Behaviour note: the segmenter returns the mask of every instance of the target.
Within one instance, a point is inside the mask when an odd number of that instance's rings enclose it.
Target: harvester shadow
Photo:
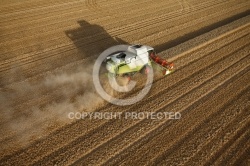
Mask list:
[[[94,24],[92,24],[84,20],[82,20],[77,22],[80,26],[80,27],[70,30],[65,31],[66,35],[72,40],[75,46],[83,57],[96,57],[102,52],[108,48],[115,45],[123,44],[127,44],[127,42],[117,37],[112,37],[102,26]]]

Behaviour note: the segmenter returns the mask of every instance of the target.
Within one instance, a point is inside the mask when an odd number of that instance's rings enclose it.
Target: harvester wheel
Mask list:
[[[131,78],[130,76],[124,76],[127,78],[128,84],[130,82]]]
[[[145,75],[149,74],[152,69],[149,65],[146,65],[142,68],[141,73],[142,74],[147,74]]]

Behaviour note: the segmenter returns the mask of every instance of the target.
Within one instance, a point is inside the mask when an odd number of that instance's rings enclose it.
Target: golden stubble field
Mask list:
[[[110,0],[49,0],[45,1],[39,0],[2,0],[0,4],[0,142],[0,165],[188,165],[249,165],[250,135],[249,127],[250,123],[250,92],[249,88],[250,76],[250,43],[250,2],[246,0],[153,0],[124,1]],[[103,101],[95,91],[92,80],[92,68],[95,60],[101,52],[113,45],[138,43],[153,46],[160,56],[174,62],[176,69],[174,73],[166,77],[157,77],[154,82],[149,94],[142,100],[136,104],[124,107],[113,105]],[[181,113],[181,119],[176,120],[166,119],[124,119],[100,120],[96,119],[72,120],[68,119],[68,113],[78,111],[119,112],[142,112],[146,110],[152,112],[163,112],[168,111]],[[142,86],[138,86],[135,90],[124,96],[132,95],[140,90]]]

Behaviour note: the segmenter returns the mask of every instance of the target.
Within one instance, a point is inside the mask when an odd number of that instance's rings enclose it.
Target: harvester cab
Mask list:
[[[106,67],[109,72],[110,73],[116,76],[131,75],[135,74],[136,72],[141,71],[145,69],[147,69],[147,72],[151,67],[151,63],[149,55],[149,50],[152,50],[153,48],[140,45],[133,45],[129,47],[127,51],[119,52],[117,52],[108,56],[106,59]]]

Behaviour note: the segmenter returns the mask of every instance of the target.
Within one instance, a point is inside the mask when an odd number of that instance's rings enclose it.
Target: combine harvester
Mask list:
[[[154,48],[144,45],[133,45],[129,47],[127,51],[117,52],[112,54],[108,56],[107,57],[105,61],[106,65],[106,69],[108,70],[109,76],[114,77],[119,77],[117,76],[126,77],[130,80],[133,75],[139,72],[143,74],[148,74],[152,68],[157,71],[161,71],[163,75],[167,75],[173,72],[174,66],[172,62],[168,62],[167,60],[163,59],[156,55]]]

